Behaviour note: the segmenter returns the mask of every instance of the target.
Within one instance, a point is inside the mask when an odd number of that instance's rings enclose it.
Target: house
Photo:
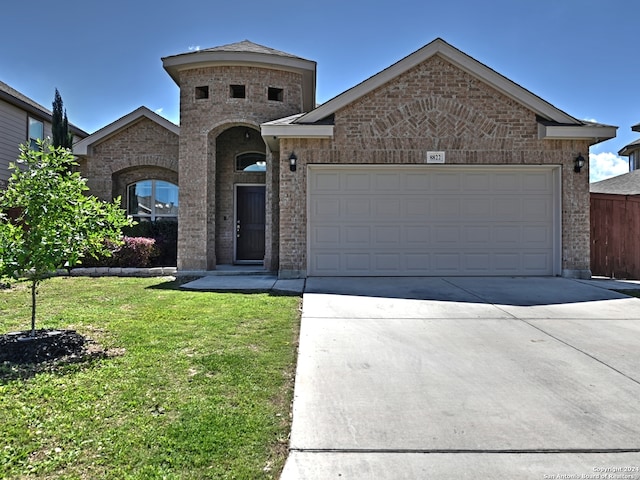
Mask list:
[[[246,41],[162,58],[164,68],[180,88],[180,127],[170,124],[143,107],[79,142],[75,147],[94,192],[106,198],[121,194],[130,214],[150,219],[178,211],[178,267],[182,272],[212,270],[221,264],[257,263],[287,279],[314,276],[533,275],[589,276],[589,189],[587,168],[579,170],[590,145],[615,137],[616,128],[574,118],[442,40],[438,39],[320,106],[315,105],[316,62]]]
[[[10,175],[9,164],[18,158],[20,145],[26,143],[34,145],[37,140],[51,137],[52,112],[11,87],[0,80],[0,188],[5,188]],[[79,141],[88,136],[88,133],[69,123],[69,130],[74,136],[74,141]]]
[[[619,151],[618,155],[629,157],[629,173],[592,183],[590,187],[591,247],[591,267],[593,274],[622,279],[640,279],[640,248],[637,241],[640,236],[640,140],[636,140]],[[632,130],[640,132],[640,124],[632,126]]]
[[[640,169],[640,138],[622,148],[617,155],[629,157],[629,172]],[[632,131],[640,132],[640,123],[631,127]]]

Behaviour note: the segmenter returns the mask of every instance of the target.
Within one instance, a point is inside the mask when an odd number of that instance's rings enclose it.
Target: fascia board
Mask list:
[[[220,51],[208,52],[207,51],[178,55],[170,57],[162,58],[163,66],[178,85],[178,72],[185,69],[190,69],[204,67],[212,65],[221,66],[228,66],[251,65],[267,68],[271,68],[288,70],[299,73],[316,71],[316,62],[299,58],[271,55],[253,52],[234,52]]]
[[[578,139],[589,139],[593,140],[597,143],[611,139],[616,137],[616,132],[618,127],[612,126],[578,125],[575,126],[567,125],[558,126],[554,125],[545,125],[538,123],[539,139],[565,140]]]
[[[331,125],[279,125],[263,124],[261,127],[261,135],[271,151],[275,151],[279,150],[279,139],[284,138],[333,138],[333,133],[334,127]]]
[[[299,122],[316,122],[332,114],[361,97],[381,86],[433,56],[438,55],[475,77],[495,88],[499,91],[541,116],[560,123],[581,124],[578,120],[555,107],[541,98],[471,57],[440,39],[436,39],[431,43],[363,82],[315,109],[299,119]]]

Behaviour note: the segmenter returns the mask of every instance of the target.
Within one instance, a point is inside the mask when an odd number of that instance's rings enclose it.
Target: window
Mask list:
[[[207,86],[197,86],[199,87],[195,87],[195,98],[198,99],[208,99],[209,97],[209,87]]]
[[[630,171],[636,170],[640,169],[640,150],[636,150],[632,152],[631,151],[629,158]]]
[[[266,172],[266,155],[263,153],[259,153],[251,152],[247,153],[240,154],[236,156],[236,171],[253,172]]]
[[[269,87],[268,90],[268,100],[273,101],[277,101],[282,102],[283,100],[283,89],[281,88]]]
[[[137,221],[153,221],[161,219],[177,221],[178,215],[178,186],[168,182],[159,180],[144,180],[128,186],[128,194],[127,213]]]
[[[230,85],[230,94],[231,98],[246,98],[246,90],[245,85]]]
[[[29,117],[28,120],[28,127],[29,145],[32,150],[38,150],[39,148],[36,140],[44,140],[44,125],[42,121]]]

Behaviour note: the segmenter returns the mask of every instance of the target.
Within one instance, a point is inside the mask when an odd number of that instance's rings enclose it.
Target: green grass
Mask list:
[[[284,462],[290,424],[289,413],[292,390],[299,315],[299,298],[254,294],[224,294],[180,291],[166,279],[62,278],[49,279],[40,286],[38,328],[71,328],[96,340],[102,346],[125,354],[86,363],[71,364],[52,372],[40,372],[27,379],[0,380],[0,478],[113,479],[277,479]],[[29,329],[30,314],[28,285],[19,283],[7,290],[0,290],[0,333]]]

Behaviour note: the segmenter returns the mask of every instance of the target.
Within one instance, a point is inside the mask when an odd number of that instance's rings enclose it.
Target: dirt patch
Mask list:
[[[50,371],[67,364],[76,363],[122,354],[120,350],[109,351],[102,348],[91,339],[80,334],[73,330],[60,330],[43,329],[35,331],[35,335],[31,336],[29,331],[13,332],[0,335],[0,380],[29,377],[41,371]]]

